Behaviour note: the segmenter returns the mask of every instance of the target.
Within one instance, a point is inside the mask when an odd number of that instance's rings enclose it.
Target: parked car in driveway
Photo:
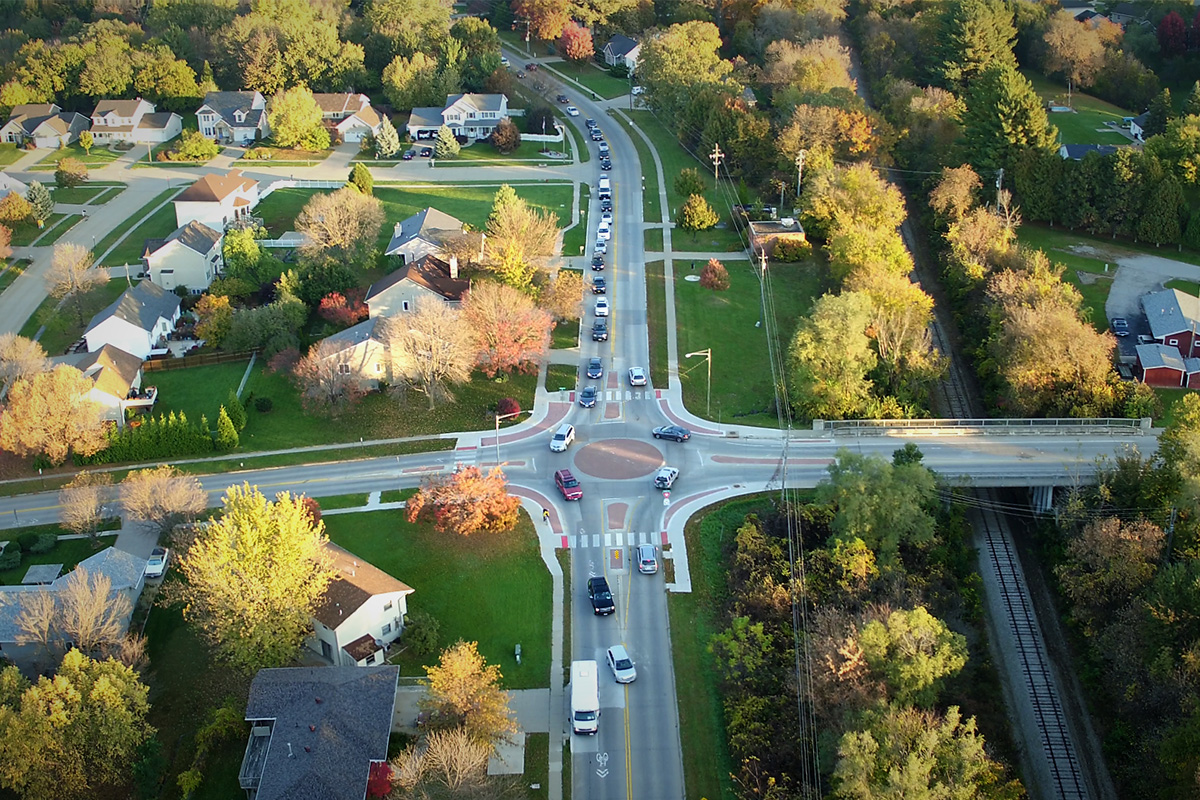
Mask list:
[[[607,649],[606,659],[617,683],[622,684],[632,683],[636,678],[636,669],[624,645],[615,645]]]
[[[1115,335],[1119,337],[1124,337],[1129,335],[1130,331],[1128,321],[1122,317],[1116,317],[1110,320],[1110,328]]]
[[[406,161],[412,160],[416,154],[415,150],[410,149],[404,152],[401,158]]]
[[[581,407],[588,408],[592,408],[596,406],[598,395],[598,389],[593,385],[587,385],[581,391],[579,397],[579,403]]]
[[[423,147],[420,151],[420,156],[424,158],[432,157],[433,153],[433,149],[429,147]]]
[[[165,548],[157,547],[153,549],[144,571],[145,578],[157,578],[162,577],[165,571],[169,555],[169,549]]]
[[[586,369],[586,377],[590,379],[600,379],[603,375],[603,363],[601,358],[597,357],[593,357],[589,359]]]
[[[687,441],[690,437],[690,431],[682,426],[673,425],[657,427],[653,429],[652,434],[655,439],[671,439],[677,442]]]
[[[564,498],[569,501],[580,500],[584,496],[578,480],[573,475],[569,469],[563,469],[555,472],[555,484]]]
[[[643,386],[647,385],[647,377],[643,368],[639,367],[631,367],[628,371],[628,378],[630,386]]]
[[[643,574],[654,574],[658,572],[657,549],[654,545],[646,543],[638,546],[637,551],[637,559],[639,572]]]

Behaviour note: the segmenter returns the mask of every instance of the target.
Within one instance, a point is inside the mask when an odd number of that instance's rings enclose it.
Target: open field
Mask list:
[[[427,523],[409,524],[403,511],[376,511],[332,516],[324,519],[330,540],[414,588],[411,608],[426,611],[439,621],[442,648],[460,639],[478,642],[480,652],[490,664],[498,664],[504,674],[503,685],[511,689],[549,686],[551,595],[551,577],[542,562],[532,522],[523,511],[515,530],[501,533],[481,533],[471,537],[438,533]],[[403,675],[424,675],[423,665],[437,663],[437,652],[423,657],[405,653],[392,661],[400,664]],[[516,643],[522,645],[522,665],[516,666],[513,655]]]
[[[702,288],[699,283],[683,280],[690,270],[679,260],[675,264],[676,322],[685,405],[693,414],[726,423],[777,426],[771,368],[765,326],[755,327],[762,318],[760,280],[748,261],[725,261],[730,277],[730,289],[721,293]],[[769,274],[774,290],[776,322],[780,338],[773,346],[787,349],[799,317],[807,313],[822,287],[820,256],[805,262],[773,265]],[[683,359],[683,354],[712,348],[712,411],[706,414],[707,366],[702,358]]]
[[[1061,144],[1105,144],[1120,145],[1129,144],[1130,140],[1117,129],[1107,126],[1107,122],[1115,122],[1119,125],[1124,117],[1135,116],[1135,112],[1117,106],[1076,90],[1072,95],[1070,104],[1074,112],[1047,112],[1048,121],[1059,129]],[[1032,70],[1022,70],[1022,74],[1030,80],[1039,96],[1045,101],[1063,105],[1067,105],[1067,87],[1061,83],[1052,81]]]
[[[610,99],[628,94],[631,87],[629,79],[615,77],[591,62],[579,64],[568,61],[563,61],[541,66],[545,70],[556,73],[580,84],[603,99]],[[569,97],[573,88],[568,80],[566,92]]]

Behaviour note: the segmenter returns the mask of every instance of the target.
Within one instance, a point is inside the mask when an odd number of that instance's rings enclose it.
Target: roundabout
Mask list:
[[[574,462],[579,472],[590,477],[607,480],[635,479],[649,475],[666,463],[661,450],[653,444],[633,439],[613,439],[588,444],[577,451]]]

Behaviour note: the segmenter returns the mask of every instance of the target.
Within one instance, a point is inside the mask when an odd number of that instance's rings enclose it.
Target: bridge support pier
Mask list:
[[[1040,513],[1048,513],[1053,509],[1054,490],[1054,486],[1035,486],[1030,488],[1031,496],[1031,506],[1034,511]]]

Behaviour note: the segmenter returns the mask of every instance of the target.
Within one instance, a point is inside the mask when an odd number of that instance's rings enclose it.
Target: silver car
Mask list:
[[[607,649],[606,661],[612,670],[617,683],[626,684],[631,683],[635,680],[637,675],[635,666],[626,649],[623,645],[615,645]]]
[[[637,547],[637,559],[639,572],[643,574],[654,574],[658,572],[657,549],[653,544],[642,544]]]

